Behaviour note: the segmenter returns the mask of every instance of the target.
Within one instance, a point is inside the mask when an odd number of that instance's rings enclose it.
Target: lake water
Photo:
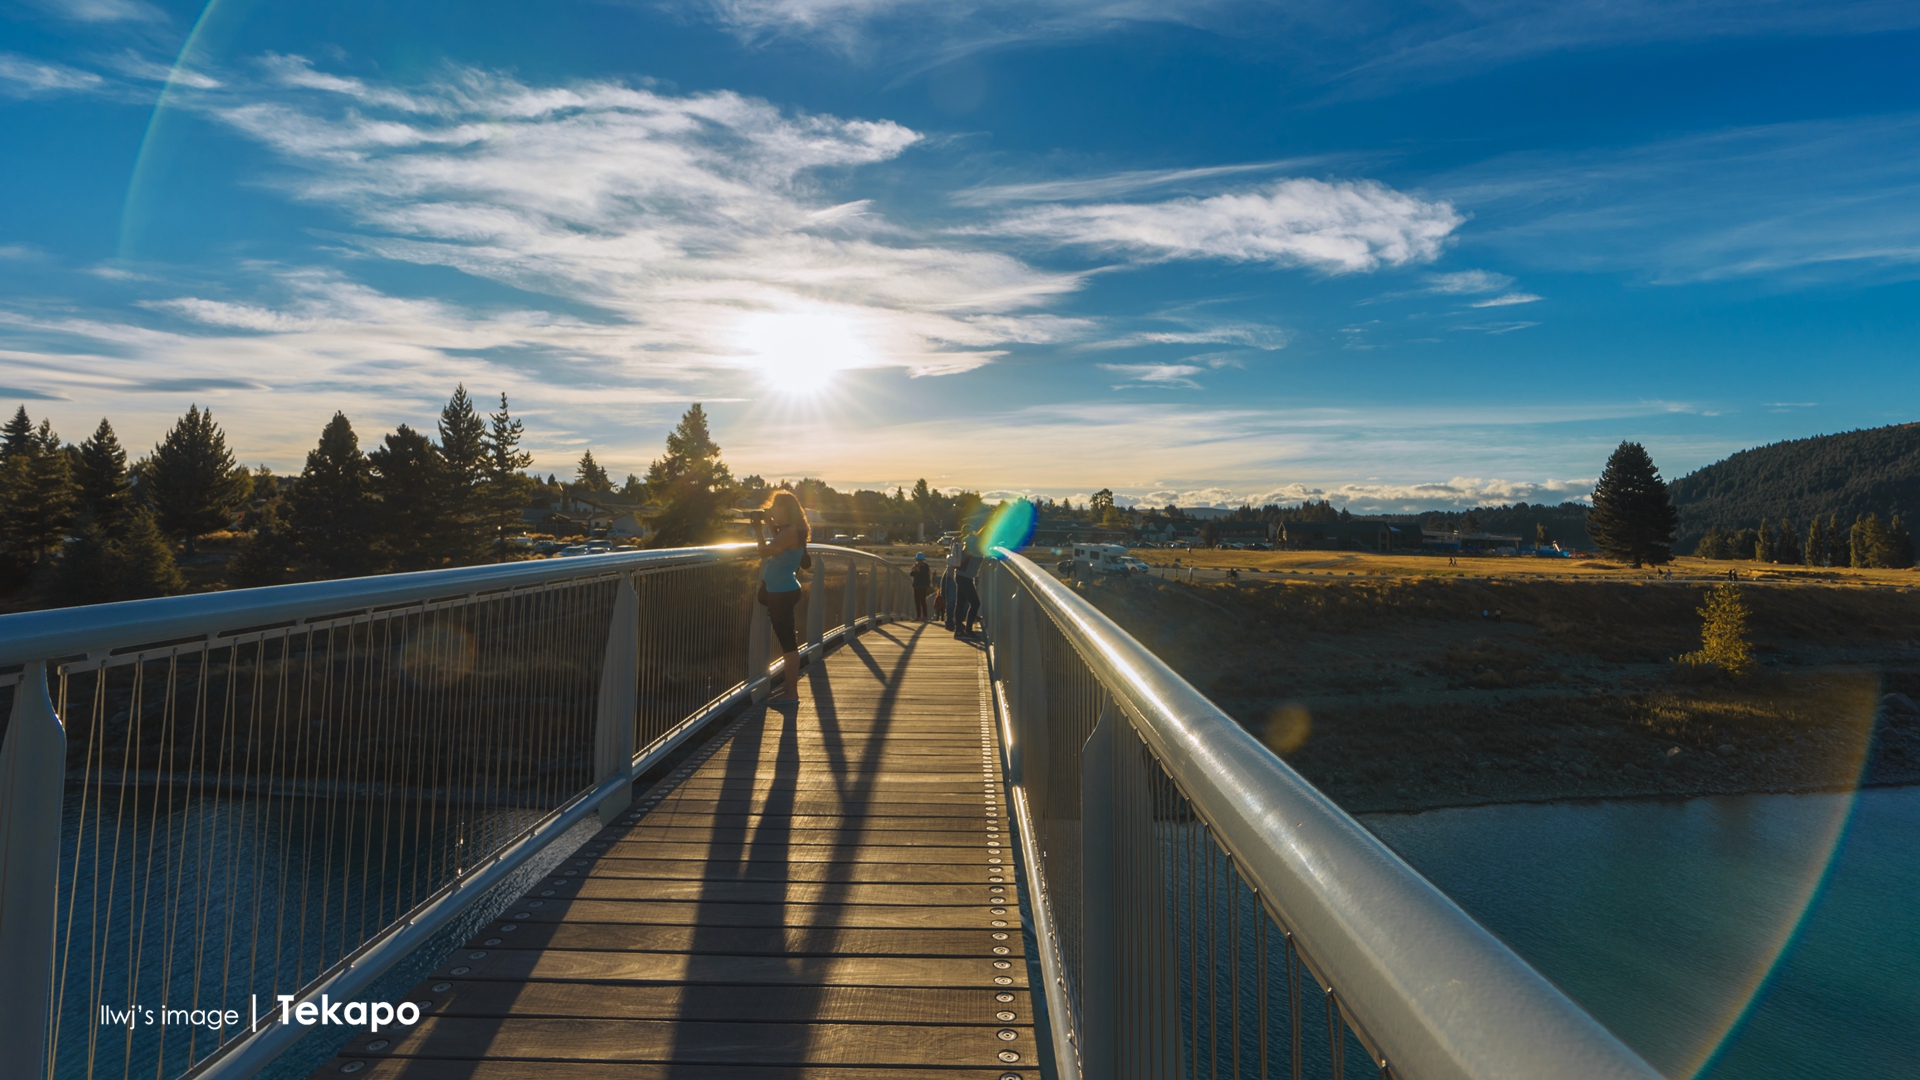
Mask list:
[[[1490,806],[1362,817],[1367,827],[1666,1074],[1728,1080],[1920,1077],[1920,787],[1837,794],[1765,795]]]

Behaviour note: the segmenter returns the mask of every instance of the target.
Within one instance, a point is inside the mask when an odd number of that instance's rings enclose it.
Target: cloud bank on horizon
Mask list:
[[[215,404],[245,457],[292,469],[334,408],[353,415],[366,442],[397,422],[423,423],[457,381],[484,399],[505,391],[528,420],[540,470],[566,474],[583,448],[619,471],[641,471],[686,402],[707,402],[736,471],[1067,495],[1108,487],[1144,502],[1175,497],[1219,504],[1316,498],[1380,509],[1580,498],[1613,442],[1638,437],[1676,474],[1755,441],[1905,418],[1915,402],[1865,386],[1893,363],[1920,252],[1920,105],[1858,116],[1842,87],[1788,110],[1740,98],[1739,44],[1829,39],[1866,54],[1920,21],[1889,5],[1679,3],[1626,16],[1615,5],[1507,3],[1482,12],[1086,2],[925,4],[914,0],[726,0],[679,9],[595,8],[550,42],[514,41],[508,5],[478,4],[466,38],[400,19],[383,32],[435,42],[429,63],[375,65],[376,45],[290,20],[267,31],[234,22],[220,54],[177,50],[192,11],[131,0],[47,1],[0,59],[0,102],[22,161],[0,216],[0,389],[78,432],[104,412],[141,446],[190,400]],[[1695,103],[1691,131],[1654,117],[1659,88],[1575,115],[1546,102],[1642,64],[1654,44],[1730,67],[1726,99]],[[1811,349],[1850,357],[1808,411],[1790,410]],[[60,130],[96,129],[100,161],[63,157]],[[1514,68],[1545,54],[1582,56],[1591,73]]]

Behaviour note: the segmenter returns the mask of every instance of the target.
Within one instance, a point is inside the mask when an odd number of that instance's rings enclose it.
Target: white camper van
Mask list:
[[[1073,547],[1073,569],[1082,573],[1128,573],[1145,572],[1147,568],[1143,562],[1128,555],[1127,548],[1122,545],[1102,544],[1078,544]]]

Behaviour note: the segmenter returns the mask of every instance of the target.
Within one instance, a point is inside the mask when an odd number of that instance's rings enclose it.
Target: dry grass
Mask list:
[[[1881,689],[1920,688],[1920,599],[1907,590],[1765,583],[1742,588],[1763,673],[1747,680],[1677,678],[1672,658],[1698,646],[1704,582],[1529,580],[1429,576],[1247,577],[1238,584],[1181,585],[1147,577],[1089,585],[1087,596],[1256,733],[1269,738],[1304,775],[1351,809],[1391,809],[1530,799],[1827,788],[1858,776]],[[1912,762],[1890,759],[1875,775],[1879,782],[1920,782],[1919,728]]]
[[[1447,556],[1420,554],[1382,554],[1366,552],[1193,550],[1140,549],[1131,553],[1153,566],[1195,566],[1205,569],[1236,569],[1305,577],[1392,577],[1453,579],[1494,578],[1521,580],[1655,580],[1655,571],[1597,559],[1481,556],[1460,556],[1457,566],[1449,565]],[[1668,566],[1681,580],[1724,580],[1728,569],[1738,570],[1741,580],[1792,583],[1920,586],[1920,571],[1792,567],[1738,560],[1723,561],[1681,557]]]

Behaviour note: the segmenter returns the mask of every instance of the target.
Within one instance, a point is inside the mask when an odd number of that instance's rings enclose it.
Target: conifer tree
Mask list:
[[[1791,565],[1800,563],[1802,554],[1802,543],[1797,531],[1788,519],[1782,517],[1775,541],[1775,562]]]
[[[22,582],[28,568],[40,563],[57,549],[70,530],[75,497],[71,457],[45,419],[35,429],[21,409],[6,429],[4,460],[0,460],[0,559],[4,559],[14,584]],[[26,435],[16,442],[13,432],[23,420],[27,425]]]
[[[460,559],[467,545],[460,542],[464,516],[455,507],[461,489],[452,465],[426,436],[403,424],[367,457],[369,477],[368,490],[373,499],[373,519],[376,542],[393,569],[404,572],[427,569]]]
[[[1896,569],[1905,569],[1913,566],[1916,560],[1914,539],[1906,528],[1900,515],[1895,514],[1891,519],[1887,531],[1888,567]]]
[[[1670,561],[1678,516],[1654,462],[1640,443],[1624,442],[1612,453],[1592,496],[1593,508],[1587,513],[1587,531],[1607,556],[1629,561],[1635,569],[1648,562],[1657,565]]]
[[[296,557],[303,571],[313,577],[338,577],[377,571],[379,559],[369,549],[372,530],[368,467],[350,423],[343,413],[337,412],[322,433],[317,448],[308,452],[305,467],[290,499],[289,523],[294,533]]]
[[[1756,561],[1763,563],[1774,563],[1776,554],[1774,536],[1763,517],[1758,528],[1756,543],[1753,555]]]
[[[1729,548],[1727,536],[1714,526],[1709,526],[1699,542],[1696,552],[1697,556],[1705,559],[1722,560],[1729,558]]]
[[[0,461],[31,452],[33,445],[34,428],[24,405],[20,405],[13,416],[0,431]]]
[[[103,418],[93,434],[80,445],[76,475],[79,514],[109,531],[113,531],[131,507],[131,487],[127,470],[126,454],[107,419]]]
[[[180,419],[155,449],[141,473],[141,499],[153,508],[162,531],[185,542],[187,555],[193,556],[195,536],[228,527],[250,493],[250,476],[238,467],[212,414],[191,405],[188,413]]]
[[[177,594],[188,588],[176,564],[170,543],[158,528],[152,512],[145,507],[124,507],[111,530],[98,519],[88,519],[81,527],[73,543],[66,545],[55,581],[56,593],[66,602],[76,604],[105,603]]]
[[[268,498],[262,508],[253,517],[251,533],[229,564],[229,573],[235,584],[245,587],[267,586],[287,582],[294,574],[299,555],[296,534],[288,520],[289,499],[275,495]]]
[[[664,506],[660,515],[654,519],[650,547],[669,547],[703,543],[714,539],[723,521],[728,517],[737,487],[730,471],[720,456],[721,448],[713,441],[702,405],[694,403],[666,439],[666,456],[651,463],[646,480],[653,497]]]
[[[498,531],[520,524],[522,510],[528,506],[538,482],[524,472],[532,463],[532,455],[520,448],[524,433],[522,422],[510,414],[507,394],[501,393],[499,411],[490,414],[486,445],[488,456],[485,487],[490,516],[489,523]]]
[[[1883,536],[1883,531],[1876,513],[1857,517],[1849,533],[1849,544],[1850,564],[1855,567],[1866,568],[1877,568],[1876,550]]]
[[[439,444],[434,453],[439,463],[437,491],[431,499],[436,520],[434,527],[436,557],[461,565],[477,562],[484,556],[489,536],[495,532],[495,515],[487,485],[491,463],[488,429],[461,383],[443,409],[438,422]]]
[[[595,493],[612,491],[612,485],[609,475],[604,468],[595,461],[590,449],[583,454],[578,464],[576,482],[583,491]]]
[[[1750,613],[1737,586],[1730,583],[1716,586],[1707,592],[1704,604],[1698,611],[1703,619],[1701,650],[1680,656],[1679,662],[1692,666],[1714,665],[1732,677],[1743,675],[1754,669],[1751,646],[1747,636],[1747,621]]]
[[[1823,567],[1827,565],[1828,534],[1825,520],[1816,514],[1810,521],[1805,544],[1805,564],[1811,567]]]
[[[1829,515],[1826,528],[1826,547],[1828,558],[1827,565],[1834,567],[1845,567],[1851,565],[1850,558],[1851,547],[1847,531],[1842,528],[1837,512]]]

